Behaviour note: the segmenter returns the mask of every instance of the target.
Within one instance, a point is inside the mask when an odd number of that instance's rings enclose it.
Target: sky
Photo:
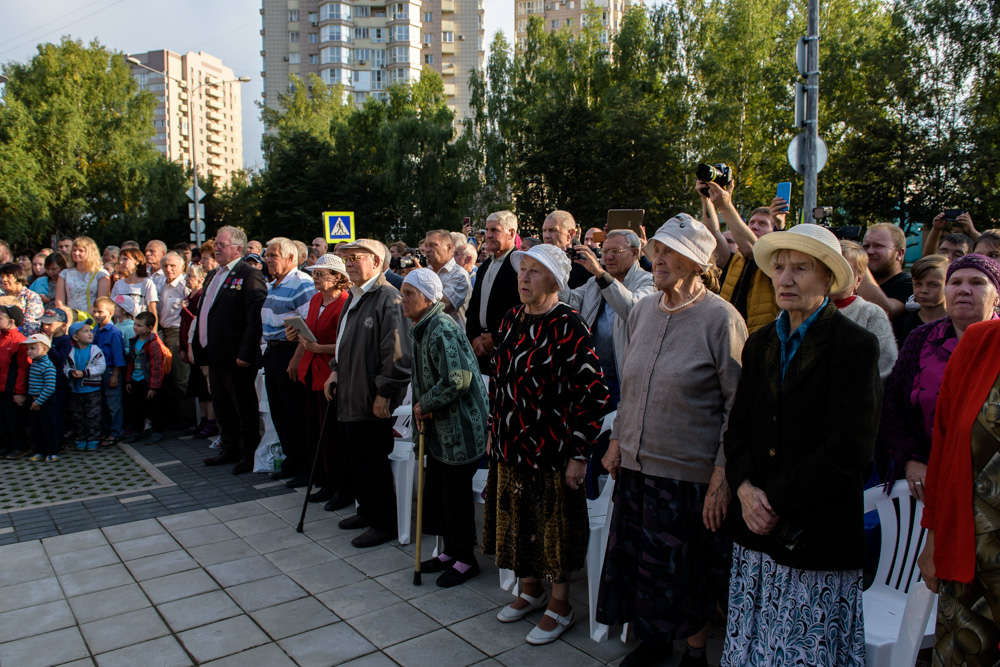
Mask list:
[[[0,63],[29,61],[36,53],[37,44],[59,41],[63,35],[89,43],[95,39],[108,48],[127,53],[136,53],[164,49],[180,53],[201,51],[218,57],[239,76],[251,76],[251,82],[242,85],[244,168],[263,167],[260,143],[263,128],[255,102],[261,99],[262,88],[260,51],[262,47],[260,0],[58,0],[23,2],[16,0],[0,0]],[[495,32],[502,29],[513,42],[514,0],[485,0],[486,43],[490,43]]]

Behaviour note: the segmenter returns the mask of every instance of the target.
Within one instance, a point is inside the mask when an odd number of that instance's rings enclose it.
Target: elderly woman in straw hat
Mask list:
[[[862,615],[862,568],[865,562],[863,526],[863,473],[871,457],[879,423],[882,389],[878,369],[879,345],[876,337],[841,314],[828,297],[851,285],[854,277],[834,234],[820,226],[805,224],[761,238],[753,249],[757,265],[771,277],[780,311],[779,319],[750,336],[743,353],[743,372],[725,436],[726,473],[734,494],[726,525],[734,541],[727,633],[722,664],[732,667],[761,664],[800,664],[823,667],[865,665],[865,636]]]
[[[445,588],[458,585],[478,575],[480,570],[474,554],[476,528],[474,499],[469,490],[485,449],[487,409],[485,388],[481,379],[477,358],[463,329],[445,310],[443,283],[432,269],[418,268],[408,273],[401,288],[403,314],[413,323],[408,333],[413,342],[411,379],[414,417],[422,423],[428,452],[424,492],[423,525],[425,533],[443,536],[444,550],[437,556],[421,563],[421,572],[442,572],[436,583]]]
[[[577,620],[569,601],[570,574],[584,566],[589,532],[584,479],[593,443],[597,439],[609,396],[588,329],[574,310],[559,301],[559,293],[569,281],[570,262],[563,250],[547,243],[512,253],[511,262],[517,273],[521,305],[508,311],[500,324],[494,356],[495,371],[491,386],[488,451],[492,460],[486,488],[483,551],[495,555],[498,568],[511,569],[523,582],[523,594],[497,614],[500,622],[515,622],[547,603],[541,579],[552,581],[552,598],[537,626],[527,636],[528,644],[550,644]]]
[[[715,614],[717,602],[725,602],[730,543],[720,530],[729,501],[722,437],[740,377],[740,356],[748,333],[739,311],[711,291],[717,286],[718,270],[713,263],[716,239],[702,223],[681,212],[659,228],[644,250],[651,262],[657,293],[636,304],[627,321],[620,403],[604,465],[616,481],[609,538],[596,611],[598,620],[608,624],[631,623],[641,643],[620,664],[628,666],[660,664],[671,656],[674,639],[689,638],[682,665],[704,665],[708,625]]]

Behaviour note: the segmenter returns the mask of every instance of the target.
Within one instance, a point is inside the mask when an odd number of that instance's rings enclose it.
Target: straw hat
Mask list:
[[[315,264],[311,266],[307,266],[304,270],[310,273],[317,269],[324,269],[341,274],[349,278],[344,261],[339,257],[331,253],[326,253],[318,258]]]
[[[826,266],[833,273],[834,281],[830,289],[830,294],[835,294],[848,288],[853,284],[854,276],[851,266],[842,255],[840,244],[836,236],[827,228],[808,223],[794,226],[788,230],[769,233],[757,240],[753,250],[754,258],[760,270],[770,277],[772,275],[771,258],[774,253],[781,250],[795,250],[815,258]]]

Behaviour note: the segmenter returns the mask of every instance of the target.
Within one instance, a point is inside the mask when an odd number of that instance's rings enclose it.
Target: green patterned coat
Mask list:
[[[433,413],[433,418],[424,422],[425,443],[431,456],[445,464],[463,464],[477,459],[484,454],[487,426],[486,389],[481,379],[478,363],[464,330],[450,316],[445,314],[443,303],[436,303],[409,332],[413,345],[412,355],[413,371],[411,376],[414,404],[419,403],[422,413]],[[414,428],[413,437],[415,442],[419,432]]]

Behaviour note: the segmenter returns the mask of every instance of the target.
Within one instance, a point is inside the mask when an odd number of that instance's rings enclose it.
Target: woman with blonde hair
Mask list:
[[[70,253],[71,267],[62,271],[58,278],[56,290],[56,307],[67,307],[85,313],[89,312],[98,297],[110,295],[110,276],[102,265],[101,253],[93,239],[85,236],[74,238]]]

